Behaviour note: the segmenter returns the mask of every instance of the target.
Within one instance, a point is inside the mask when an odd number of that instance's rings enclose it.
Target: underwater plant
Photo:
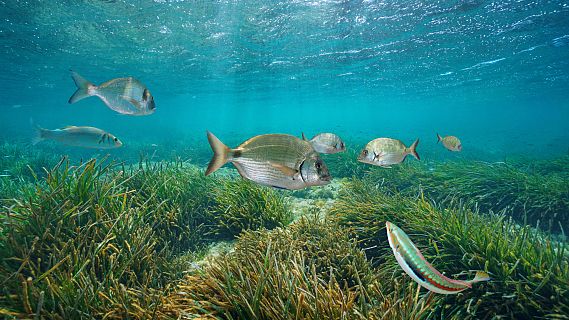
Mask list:
[[[373,281],[373,274],[371,268],[362,251],[358,249],[355,243],[349,240],[345,232],[333,224],[312,219],[303,218],[286,229],[277,228],[273,230],[249,231],[242,233],[237,242],[234,251],[223,256],[206,266],[202,272],[189,275],[165,300],[162,312],[166,315],[176,318],[183,314],[215,315],[224,318],[255,319],[281,319],[286,318],[309,319],[343,319],[357,316],[357,304],[366,304],[363,292]]]
[[[429,261],[438,269],[448,271],[447,276],[464,276],[462,270],[483,270],[490,274],[491,279],[457,295],[440,298],[430,307],[430,312],[434,318],[472,319],[501,317],[508,318],[556,317],[569,313],[569,259],[567,243],[554,240],[547,235],[528,226],[518,226],[504,215],[481,214],[464,207],[458,208],[439,208],[423,196],[411,197],[396,193],[389,194],[382,188],[367,181],[354,180],[343,189],[329,213],[341,224],[350,228],[352,236],[358,239],[360,245],[371,260],[384,284],[395,273],[405,277],[390,251],[385,230],[385,222],[390,221],[405,229],[407,233],[414,236],[414,241]]]
[[[365,180],[373,184],[381,185],[387,189],[412,195],[416,195],[422,192],[437,203],[443,204],[449,207],[465,205],[474,210],[497,213],[502,211],[511,216],[520,223],[535,225],[539,224],[540,228],[558,232],[569,229],[569,177],[555,174],[545,175],[541,173],[529,173],[514,166],[503,163],[493,163],[466,161],[449,161],[441,163],[428,163],[424,164],[408,163],[386,170],[373,170],[366,175]]]
[[[225,179],[218,179],[217,183],[210,191],[213,197],[213,204],[208,211],[208,218],[213,224],[209,233],[213,234],[217,237],[228,238],[232,238],[239,234],[242,230],[254,230],[262,228],[271,229],[288,225],[292,220],[292,212],[290,209],[290,205],[286,199],[272,188],[261,186],[244,179],[239,178],[235,180]]]
[[[270,226],[288,221],[280,198],[272,194],[270,189],[250,186],[242,187],[239,197],[222,199],[223,192],[214,190],[216,186],[235,187],[222,178],[205,177],[198,169],[177,164],[140,164],[138,169],[102,160],[92,160],[74,167],[68,160],[63,159],[35,188],[28,198],[12,199],[10,205],[3,205],[2,220],[4,229],[0,234],[0,315],[19,317],[43,316],[55,319],[90,317],[111,318],[152,318],[171,282],[180,279],[186,271],[189,259],[202,249],[205,242],[212,240],[212,230],[224,230],[229,223],[217,225],[217,221],[209,220],[216,215],[214,210],[224,208],[224,204],[236,206],[241,201],[260,204],[255,208],[256,224],[245,222],[231,224],[233,234],[239,233],[239,227]],[[276,217],[284,219],[264,221],[264,205],[270,202],[274,206],[266,217]],[[234,221],[245,220],[254,214],[243,209]],[[219,214],[229,220],[233,211],[227,210]]]

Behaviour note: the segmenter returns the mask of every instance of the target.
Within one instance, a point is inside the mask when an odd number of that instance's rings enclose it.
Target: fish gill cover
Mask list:
[[[499,1],[465,0],[443,1],[258,1],[0,0],[0,297],[0,315],[7,318],[87,318],[392,319],[569,318],[569,260],[566,233],[569,227],[569,4],[562,1]],[[214,132],[230,149],[262,134],[285,134],[300,138],[331,132],[341,138],[345,151],[318,155],[332,177],[327,184],[288,192],[243,179],[230,163],[208,176],[203,175],[213,155],[205,131]],[[452,296],[441,296],[419,286],[401,268],[390,249],[385,228],[386,220],[400,227],[434,268],[453,280],[471,280],[477,270],[489,273],[490,279]],[[397,160],[388,169],[357,161],[369,142],[377,138],[397,139],[409,148],[415,140],[419,161],[405,150],[373,149],[375,161],[387,156]],[[303,179],[305,157],[293,164],[268,161],[286,179]]]

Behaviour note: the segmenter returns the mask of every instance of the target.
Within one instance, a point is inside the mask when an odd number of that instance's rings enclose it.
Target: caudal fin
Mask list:
[[[438,138],[437,143],[441,141],[442,141],[442,137],[437,133],[437,140]]]
[[[473,283],[485,281],[489,281],[490,279],[490,277],[488,273],[481,271],[477,271],[474,279],[473,279],[468,282]]]
[[[40,142],[44,140],[45,140],[45,135],[46,129],[44,129],[40,127],[33,122],[33,119],[30,119],[30,124],[32,127],[34,131],[34,135],[32,138],[32,144],[35,145]]]
[[[413,155],[417,160],[420,160],[420,157],[416,150],[417,147],[419,143],[419,139],[417,139],[409,148],[409,153]]]
[[[68,102],[71,104],[88,97],[90,96],[88,89],[94,85],[85,79],[77,73],[71,70],[71,75],[77,87],[78,88],[70,98]]]
[[[214,154],[209,164],[205,174],[206,176],[212,173],[217,170],[230,160],[229,159],[231,154],[231,150],[224,144],[214,135],[211,132],[207,131],[207,137],[210,145],[214,153]]]

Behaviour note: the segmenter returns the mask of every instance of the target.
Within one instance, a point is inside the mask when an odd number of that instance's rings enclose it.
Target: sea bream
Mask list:
[[[459,138],[458,138],[454,136],[449,136],[441,137],[437,132],[437,143],[441,141],[443,145],[447,150],[451,151],[458,152],[462,151],[462,144]]]
[[[52,140],[67,145],[86,148],[103,149],[112,149],[122,147],[122,142],[117,137],[103,130],[94,127],[80,126],[68,126],[60,129],[50,130],[35,126],[36,134],[32,142],[34,145],[44,140]]]
[[[324,185],[330,183],[331,177],[327,167],[319,155],[313,148],[311,144],[296,137],[284,134],[268,134],[256,136],[246,141],[234,149],[230,149],[211,133],[207,130],[207,137],[214,154],[209,164],[205,174],[209,175],[228,162],[232,162],[242,177],[263,185],[292,190],[302,189],[306,187]]]
[[[358,161],[369,164],[389,168],[391,165],[398,164],[404,161],[408,154],[412,154],[417,160],[421,160],[416,150],[419,143],[419,138],[408,148],[399,140],[388,138],[378,138],[369,142],[366,146],[359,154]]]
[[[341,138],[337,135],[332,133],[322,133],[315,135],[312,139],[308,140],[302,132],[302,139],[311,143],[315,151],[319,153],[326,154],[332,154],[346,151],[345,145]]]
[[[407,234],[394,224],[386,221],[387,238],[398,263],[409,276],[423,287],[433,292],[443,294],[455,294],[465,290],[471,288],[473,283],[491,280],[487,272],[477,271],[474,279],[467,281],[457,280],[451,279],[443,275],[430,264],[410,239]]]
[[[109,108],[119,113],[129,115],[145,115],[152,114],[155,110],[156,106],[152,95],[145,85],[138,80],[132,77],[120,78],[110,80],[98,86],[88,81],[72,70],[71,73],[72,77],[78,89],[75,92],[69,99],[69,103],[72,104],[78,101],[91,96],[96,96],[102,100]]]

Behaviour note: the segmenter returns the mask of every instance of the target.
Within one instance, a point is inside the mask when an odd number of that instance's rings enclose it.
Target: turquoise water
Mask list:
[[[567,92],[569,81],[569,6],[565,1],[446,1],[430,4],[419,1],[299,1],[267,3],[256,1],[194,3],[181,1],[54,1],[3,1],[0,20],[1,64],[4,69],[0,78],[2,112],[0,137],[6,141],[28,141],[31,134],[29,119],[49,129],[70,125],[93,125],[113,133],[125,142],[125,149],[150,144],[178,143],[181,147],[188,144],[188,137],[198,138],[191,142],[207,149],[204,130],[209,129],[222,139],[237,143],[253,135],[275,132],[312,135],[322,131],[333,131],[348,140],[367,141],[380,136],[396,137],[410,144],[417,137],[422,139],[421,149],[436,147],[436,133],[458,135],[465,145],[464,154],[478,155],[486,152],[499,158],[512,154],[545,157],[567,155],[569,107]],[[156,114],[143,117],[122,116],[109,109],[95,97],[70,105],[66,102],[75,89],[68,69],[73,69],[96,84],[118,77],[133,76],[145,83],[154,95],[157,106]]]

